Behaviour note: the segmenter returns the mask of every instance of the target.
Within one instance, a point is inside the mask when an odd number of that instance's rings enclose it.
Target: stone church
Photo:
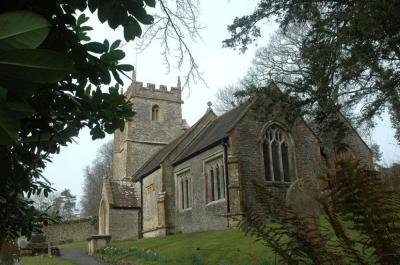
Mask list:
[[[182,102],[180,82],[178,78],[177,87],[168,88],[162,85],[157,88],[152,83],[145,86],[140,82],[133,82],[126,92],[126,97],[132,102],[136,113],[132,120],[126,123],[123,131],[116,131],[114,135],[114,175],[103,179],[102,197],[99,209],[99,235],[111,235],[113,240],[153,237],[182,232],[186,233],[198,231],[221,230],[237,226],[249,206],[255,202],[254,182],[264,185],[268,191],[284,194],[291,184],[298,178],[318,178],[322,169],[321,164],[332,164],[337,154],[337,150],[330,134],[319,130],[317,124],[307,124],[303,119],[299,119],[289,126],[286,121],[284,111],[278,108],[272,110],[261,119],[253,107],[255,101],[248,101],[219,116],[212,109],[210,103],[203,116],[190,128],[182,118]],[[350,129],[344,140],[348,152],[366,166],[372,166],[372,156],[369,148],[341,114],[340,115]]]

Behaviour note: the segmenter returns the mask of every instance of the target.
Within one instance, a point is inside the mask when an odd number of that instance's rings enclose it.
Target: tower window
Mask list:
[[[159,107],[158,105],[154,105],[152,108],[152,121],[159,121]]]

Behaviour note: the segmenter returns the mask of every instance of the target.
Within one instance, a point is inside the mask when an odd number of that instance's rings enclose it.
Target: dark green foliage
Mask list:
[[[145,10],[146,5],[154,7],[155,1],[114,1],[80,0],[75,1],[8,0],[0,2],[0,166],[0,244],[5,237],[29,236],[34,231],[39,230],[42,222],[47,220],[49,216],[35,209],[32,202],[28,199],[31,195],[43,193],[46,197],[52,189],[42,175],[45,164],[50,161],[51,155],[59,152],[60,147],[72,142],[82,128],[88,127],[93,139],[101,138],[118,128],[123,129],[124,121],[134,114],[131,105],[119,91],[123,84],[119,74],[133,70],[132,66],[118,64],[125,55],[119,48],[120,40],[109,43],[108,39],[101,42],[91,41],[87,34],[92,28],[86,25],[88,17],[80,13],[87,8],[92,12],[97,11],[99,21],[106,22],[114,29],[119,26],[125,27],[124,37],[127,42],[141,35],[140,23],[145,24],[152,23],[152,18]],[[111,84],[113,77],[118,84]]]
[[[353,161],[342,161],[339,166],[339,170],[336,176],[337,188],[336,194],[333,198],[333,204],[338,210],[344,219],[352,223],[351,229],[358,231],[361,235],[361,242],[363,242],[364,246],[373,249],[373,255],[380,264],[397,264],[400,257],[400,201],[397,193],[389,190],[382,185],[382,181],[377,172],[362,169]]]
[[[284,204],[278,199],[266,192],[260,185],[257,189],[257,199],[262,209],[250,209],[247,219],[242,226],[246,231],[257,236],[264,243],[275,251],[286,264],[397,264],[400,257],[399,247],[400,243],[400,200],[397,193],[387,190],[377,172],[360,168],[355,160],[342,160],[336,166],[336,175],[320,177],[320,191],[317,198],[322,214],[320,219],[312,216],[308,216],[292,207]],[[267,224],[266,219],[266,213],[275,220],[277,224]]]
[[[400,2],[396,0],[367,0],[363,1],[313,0],[260,0],[256,9],[252,14],[237,18],[233,22],[228,28],[231,34],[230,38],[224,41],[224,46],[234,48],[239,47],[243,51],[255,40],[260,37],[260,26],[263,20],[275,18],[280,25],[282,34],[290,32],[293,27],[306,27],[304,34],[297,44],[298,62],[286,61],[286,65],[281,65],[282,74],[296,76],[287,82],[281,82],[282,89],[289,94],[304,102],[304,109],[314,102],[325,112],[330,113],[347,106],[363,105],[357,120],[361,123],[365,122],[372,126],[374,116],[379,115],[385,110],[389,110],[393,126],[396,130],[396,137],[400,142],[400,51],[398,45],[400,41],[400,18],[398,14],[400,10]],[[302,68],[296,68],[299,64]]]
[[[399,191],[400,189],[400,164],[397,162],[388,167],[379,167],[379,171],[381,174],[383,178],[383,182],[386,187],[395,191]]]

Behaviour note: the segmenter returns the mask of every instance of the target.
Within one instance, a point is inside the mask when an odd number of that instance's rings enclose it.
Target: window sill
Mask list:
[[[266,186],[270,187],[268,186],[283,187],[288,187],[293,183],[291,182],[282,182],[278,181],[280,182],[276,181],[267,181],[266,184]]]
[[[207,203],[206,206],[211,206],[212,205],[221,203],[226,201],[226,199],[224,198],[214,201],[212,201]]]
[[[192,210],[191,206],[190,208],[182,209],[179,210],[179,213],[184,213]]]

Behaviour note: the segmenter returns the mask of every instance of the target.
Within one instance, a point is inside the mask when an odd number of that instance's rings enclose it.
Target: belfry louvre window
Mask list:
[[[289,142],[288,135],[279,127],[275,125],[271,125],[266,131],[264,138],[262,147],[263,151],[265,177],[267,181],[284,182],[290,182],[290,175]]]
[[[152,108],[152,121],[159,121],[159,107],[158,105],[154,105]]]
[[[217,158],[210,160],[205,163],[205,167],[204,172],[205,170],[206,184],[207,202],[216,201],[225,198],[225,182],[223,158],[222,156],[217,157]]]
[[[177,188],[178,206],[180,210],[182,210],[187,209],[192,207],[192,181],[191,177],[190,170],[177,174]]]

